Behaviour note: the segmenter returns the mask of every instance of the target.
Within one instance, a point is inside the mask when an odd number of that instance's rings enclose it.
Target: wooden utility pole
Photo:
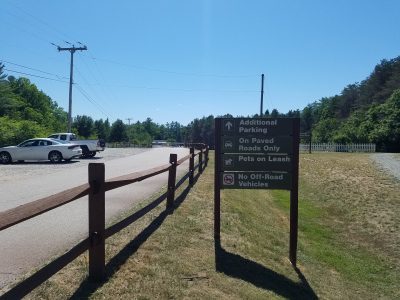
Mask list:
[[[73,56],[76,50],[82,51],[87,50],[87,46],[80,47],[76,47],[73,45],[72,47],[64,48],[57,46],[58,51],[70,51],[71,55],[70,66],[70,73],[69,92],[69,101],[68,120],[68,127],[67,131],[71,133],[72,119],[72,94],[73,74]]]
[[[263,104],[264,88],[264,74],[262,74],[261,77],[261,96],[260,111],[260,117],[264,116],[263,115]]]

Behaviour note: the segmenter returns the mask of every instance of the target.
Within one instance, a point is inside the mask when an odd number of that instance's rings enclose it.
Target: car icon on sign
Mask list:
[[[225,141],[224,147],[227,148],[232,148],[233,146],[233,145],[232,141]]]

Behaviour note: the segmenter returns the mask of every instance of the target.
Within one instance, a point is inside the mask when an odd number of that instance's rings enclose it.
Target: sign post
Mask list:
[[[281,189],[290,191],[290,226],[289,257],[292,264],[296,266],[298,219],[298,186],[299,140],[300,122],[299,118],[215,118],[215,176],[214,199],[214,238],[220,242],[220,189]]]

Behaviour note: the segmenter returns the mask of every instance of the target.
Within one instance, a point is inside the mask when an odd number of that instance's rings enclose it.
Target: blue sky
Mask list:
[[[87,45],[89,51],[75,52],[74,63],[73,116],[86,114],[95,119],[108,118],[112,122],[118,118],[126,122],[144,121],[148,116],[161,125],[174,120],[185,125],[195,118],[228,113],[247,116],[259,112],[261,73],[265,74],[264,109],[276,108],[281,112],[301,108],[323,97],[339,94],[346,85],[364,80],[380,60],[394,58],[400,55],[400,35],[398,31],[400,15],[400,0],[306,0],[300,1],[270,0],[221,0],[119,1],[79,0],[61,1],[39,0],[0,0],[1,39],[0,56],[10,75],[27,77],[62,107],[68,109],[69,52],[59,52],[51,43],[65,47],[66,41],[78,46],[78,42]],[[64,82],[18,74],[14,71],[60,80]]]

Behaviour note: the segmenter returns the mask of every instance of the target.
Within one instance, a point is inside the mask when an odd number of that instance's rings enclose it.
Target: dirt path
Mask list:
[[[396,155],[397,154],[385,153],[378,153],[371,155],[372,159],[380,169],[384,170],[399,180],[400,180],[400,156]]]

